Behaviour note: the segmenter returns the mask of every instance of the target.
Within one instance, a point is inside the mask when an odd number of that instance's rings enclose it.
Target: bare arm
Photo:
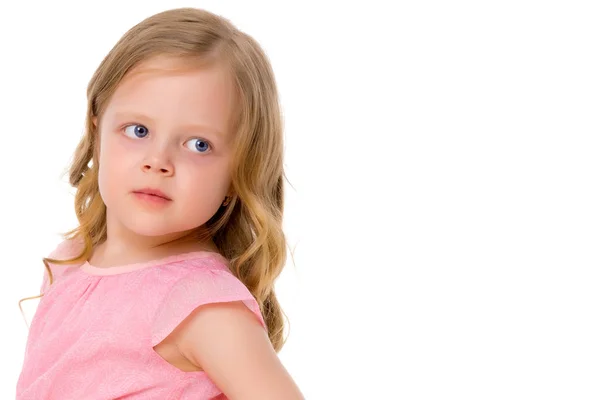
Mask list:
[[[303,396],[291,377],[280,361],[271,344],[267,334],[254,314],[241,302],[207,304],[198,308],[183,322],[176,338],[177,345],[182,354],[193,364],[205,371],[208,375],[230,400],[250,400],[257,399],[264,400],[277,399],[302,400]]]

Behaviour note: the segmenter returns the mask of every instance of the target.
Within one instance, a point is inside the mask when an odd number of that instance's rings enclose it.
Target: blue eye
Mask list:
[[[187,147],[191,150],[194,150],[201,153],[206,153],[209,148],[211,147],[209,143],[207,141],[200,139],[193,139],[189,141],[188,140],[186,147]]]
[[[137,124],[131,124],[133,125],[128,125],[125,129],[126,136],[133,137],[132,135],[134,135],[138,138],[142,138],[148,135],[148,130],[145,126]]]

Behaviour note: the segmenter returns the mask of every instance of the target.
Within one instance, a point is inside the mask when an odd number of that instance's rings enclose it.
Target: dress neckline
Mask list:
[[[222,262],[227,262],[226,258],[217,252],[207,251],[193,251],[164,257],[144,262],[126,264],[110,267],[98,267],[93,265],[86,261],[80,266],[80,270],[90,275],[105,276],[117,275],[140,270],[160,265],[163,265],[191,259],[208,257],[209,258],[215,258]]]

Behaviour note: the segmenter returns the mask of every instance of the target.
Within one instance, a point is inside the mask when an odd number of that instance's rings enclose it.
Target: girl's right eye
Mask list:
[[[137,124],[133,124],[125,127],[125,134],[130,137],[135,138],[143,138],[148,135],[148,130],[145,126]]]

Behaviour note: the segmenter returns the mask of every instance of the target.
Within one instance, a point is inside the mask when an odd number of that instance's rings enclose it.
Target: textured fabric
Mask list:
[[[266,330],[265,324],[256,301],[246,287],[229,272],[227,260],[218,254],[207,252],[192,252],[143,263],[107,268],[94,267],[87,262],[79,265],[50,265],[54,280],[51,286],[45,272],[41,289],[43,295],[31,324],[26,347],[23,367],[17,385],[17,400],[33,400],[76,399],[80,400],[121,399],[141,400],[150,399],[172,400],[226,398],[204,371],[185,372],[170,364],[154,351],[153,347],[160,342],[197,307],[208,303],[242,301],[256,316]],[[65,241],[51,254],[49,258],[64,259],[78,255],[80,248],[72,241]]]

